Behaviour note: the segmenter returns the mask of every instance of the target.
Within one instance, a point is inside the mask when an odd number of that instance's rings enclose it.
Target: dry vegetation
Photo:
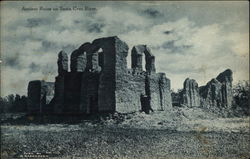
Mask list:
[[[122,115],[116,114],[111,117],[104,117],[98,120],[93,121],[83,120],[78,123],[70,124],[65,123],[55,124],[41,124],[28,123],[20,125],[6,122],[1,126],[2,134],[2,158],[13,158],[14,155],[25,152],[51,152],[61,158],[71,158],[72,156],[84,158],[249,158],[250,155],[249,150],[249,117],[235,118],[220,118],[213,113],[205,112],[201,109],[176,108],[171,112],[156,112],[148,115],[143,113],[139,113],[126,115]]]

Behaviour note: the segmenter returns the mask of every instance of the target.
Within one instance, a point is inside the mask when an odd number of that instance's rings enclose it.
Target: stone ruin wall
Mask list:
[[[232,85],[233,75],[232,70],[228,69],[223,72],[219,74],[216,78],[214,78],[208,82],[205,86],[198,87],[198,83],[195,80],[187,78],[184,83],[184,87],[182,91],[181,91],[179,95],[180,97],[180,103],[182,106],[195,107],[199,106],[204,107],[210,108],[211,107],[218,107],[231,108],[233,100]]]
[[[180,96],[181,101],[180,99],[181,104],[182,104],[189,107],[196,107],[200,106],[201,102],[200,104],[200,99],[198,83],[193,79],[191,79],[187,78],[184,82],[183,85],[183,89],[180,93],[181,98]]]
[[[201,105],[204,107],[219,107],[230,108],[232,107],[233,97],[232,88],[233,74],[231,70],[229,69],[228,69],[223,72],[219,74],[216,78],[214,78],[210,81],[204,86],[200,87]]]
[[[163,110],[170,109],[172,106],[170,88],[170,80],[167,79],[164,73],[156,73],[155,64],[155,58],[148,47],[145,45],[137,45],[132,48],[131,58],[132,62],[131,65],[131,69],[127,69],[126,56],[118,56],[124,58],[119,60],[118,57],[119,64],[122,64],[121,71],[117,71],[118,76],[116,76],[117,87],[116,94],[116,109],[120,112],[136,111],[145,110],[146,112],[150,111],[148,109],[155,111],[156,110]],[[142,63],[143,59],[142,59],[144,53],[145,57],[145,66],[146,70],[143,70]]]
[[[123,74],[124,75],[120,75],[120,79],[118,79],[117,83],[116,96],[117,110],[118,112],[137,111],[141,110],[141,101],[140,99],[142,94],[145,94],[145,74],[144,76],[143,72],[133,72],[132,70],[128,70],[128,72]]]
[[[62,113],[64,105],[64,100],[65,80],[65,75],[68,71],[68,54],[63,51],[61,51],[58,55],[58,62],[57,60],[58,68],[58,75],[55,79],[55,89],[54,102],[55,100],[54,107],[54,112]]]
[[[85,43],[71,53],[70,60],[65,52],[61,51],[58,55],[58,75],[55,79],[55,93],[53,101],[53,108],[54,112],[59,113],[65,112],[70,113],[78,112],[83,113],[108,112],[113,112],[115,111],[124,113],[140,111],[140,110],[145,109],[145,105],[141,105],[146,103],[147,107],[153,110],[165,110],[172,107],[170,92],[170,80],[166,78],[165,73],[155,73],[155,58],[154,56],[146,45],[140,45],[133,47],[131,57],[132,55],[132,68],[128,70],[127,65],[128,48],[127,44],[116,37],[109,37],[94,40],[92,43]],[[146,70],[142,70],[142,55],[145,54]],[[68,66],[69,60],[70,62],[70,73]]]
[[[63,109],[62,111],[70,112],[74,112],[89,113],[93,111],[114,111],[115,107],[115,98],[114,94],[115,86],[115,42],[116,38],[109,37],[111,38],[103,38],[94,40],[92,43],[85,43],[76,50],[72,52],[70,62],[71,72],[66,72],[63,76],[64,80],[63,101],[61,108]]]
[[[37,80],[33,81],[30,81],[28,85],[28,112],[32,113],[33,112],[41,112],[39,111],[45,112],[52,111],[50,103],[53,103],[54,93],[54,83],[52,82],[48,82]]]
[[[108,37],[94,40],[92,43],[85,43],[72,52],[70,59],[70,73],[68,66],[69,61],[67,53],[61,51],[58,55],[58,75],[55,79],[55,85],[44,81],[30,81],[28,88],[29,111],[38,111],[41,106],[48,110],[53,108],[53,111],[57,113],[68,112],[92,113],[95,112],[114,112],[114,111],[126,113],[128,112],[156,110],[166,110],[171,109],[172,105],[170,86],[170,81],[164,73],[156,73],[155,64],[155,57],[146,45],[138,45],[133,47],[131,53],[131,69],[127,69],[127,64],[128,48],[127,44],[116,37]],[[233,99],[232,92],[232,71],[228,69],[220,74],[215,78],[210,81],[204,86],[199,87],[197,82],[193,79],[187,78],[184,82],[183,89],[178,95],[180,105],[191,107],[224,107],[231,108]],[[143,70],[142,63],[145,59],[145,66],[146,70]]]

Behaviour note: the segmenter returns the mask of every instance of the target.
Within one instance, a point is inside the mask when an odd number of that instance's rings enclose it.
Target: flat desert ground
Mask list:
[[[225,118],[219,117],[211,113],[205,112],[201,109],[197,109],[177,108],[170,112],[166,111],[162,112],[154,112],[150,114],[136,113],[127,115],[122,118],[106,117],[98,121],[90,120],[82,120],[76,123],[42,123],[36,124],[31,122],[23,124],[3,121],[1,127],[2,146],[1,159],[11,159],[26,153],[44,153],[51,156],[48,158],[73,159],[90,159],[101,158],[130,159],[134,158],[139,159],[163,159],[167,158],[172,159],[192,158],[226,159],[231,158],[248,159],[250,156],[250,151],[249,117],[239,117]]]

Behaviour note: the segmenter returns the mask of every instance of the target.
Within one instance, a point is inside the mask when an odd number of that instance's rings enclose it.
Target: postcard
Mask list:
[[[8,159],[120,159],[166,159],[235,158],[248,159],[250,155],[249,150],[249,123],[250,119],[249,102],[249,1],[243,1],[59,1],[1,1],[1,21],[0,25],[1,49],[0,103],[1,123],[1,159]]]

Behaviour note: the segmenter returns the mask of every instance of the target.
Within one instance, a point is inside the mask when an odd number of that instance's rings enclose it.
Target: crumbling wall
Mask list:
[[[33,81],[30,81],[28,85],[28,112],[32,113],[36,113],[40,112],[40,113],[44,112],[51,111],[52,108],[48,107],[49,103],[52,101],[54,94],[54,83],[52,82],[48,82],[37,80]]]
[[[198,83],[193,79],[191,79],[187,78],[184,82],[183,85],[183,89],[180,95],[181,97],[181,104],[182,104],[189,107],[196,107],[200,106],[200,99]]]
[[[68,71],[68,55],[64,51],[60,51],[58,55],[58,62],[57,60],[58,68],[58,75],[55,79],[55,87],[54,104],[54,112],[57,113],[61,113],[63,112],[64,102],[64,95],[65,91],[64,86],[65,80],[64,76]]]
[[[97,50],[102,49],[103,67],[101,69],[99,81],[98,96],[98,110],[101,112],[114,112],[115,110],[115,104],[116,104],[115,100],[116,76],[115,70],[116,68],[116,57],[117,51],[116,53],[117,41],[120,40],[116,37],[109,37],[107,38],[103,38],[97,39],[92,42],[92,44],[96,49],[94,50]],[[95,52],[97,51],[92,51]]]
[[[71,60],[70,64],[71,72],[84,72],[84,71],[86,67],[87,60],[86,53],[85,54],[84,50],[80,49],[77,49],[73,51],[71,55]]]
[[[52,112],[53,110],[53,99],[55,94],[54,89],[55,91],[55,83],[53,82],[45,82],[44,86],[42,86],[42,93],[43,91],[45,95],[46,94],[44,97],[44,99],[42,100],[44,103],[44,109],[42,109],[46,112]]]
[[[81,86],[81,90],[80,107],[80,112],[89,114],[90,113],[95,113],[99,111],[98,106],[98,96],[99,82],[100,74],[96,72],[85,72],[82,76]]]
[[[85,69],[82,75],[81,83],[80,102],[80,112],[89,114],[90,113],[95,113],[99,111],[98,105],[99,97],[98,99],[98,94],[100,79],[100,74],[102,70],[102,68],[104,64],[104,57],[103,59],[104,54],[100,44],[96,42],[94,43],[89,43],[83,47],[82,46],[82,51],[86,52],[87,58],[86,68]]]
[[[142,62],[141,55],[137,54],[137,55],[133,54],[135,55],[137,59],[132,59],[133,67],[134,65],[133,69],[127,69],[127,63],[126,58],[128,54],[128,48],[127,44],[119,40],[117,41],[116,54],[116,93],[115,91],[116,97],[116,111],[126,113],[131,112],[135,112],[141,110],[142,110],[141,105],[141,96],[146,94],[145,93],[145,78],[146,72],[142,70]],[[133,60],[137,60],[137,64],[134,63]]]
[[[138,111],[141,110],[141,103],[140,98],[142,94],[145,94],[145,72],[142,71],[142,69],[127,69],[127,63],[126,58],[128,54],[128,47],[126,43],[120,40],[117,40],[116,55],[116,89],[115,93],[116,97],[116,111],[125,113]]]
[[[99,79],[100,75],[99,74],[102,70],[101,66],[103,66],[103,61],[99,61],[104,59],[102,58],[103,52],[97,52],[100,48],[100,43],[95,42],[91,43],[85,43],[76,50],[71,54],[71,72],[65,75],[65,81],[64,86],[65,84],[64,103],[64,112],[93,113],[98,111],[98,95]]]
[[[58,75],[62,75],[63,77],[64,73],[68,72],[68,56],[66,52],[62,51],[60,51],[58,55],[57,66],[58,64]]]
[[[232,79],[233,81],[232,75],[232,71],[229,69],[226,70],[218,75],[215,79],[213,79],[210,81],[204,86],[200,87],[199,91],[202,99],[201,100],[201,105],[204,107],[223,107],[230,108],[232,105],[233,98],[232,89]]]
[[[161,108],[161,110],[168,110],[172,109],[172,101],[171,90],[171,86],[170,79],[167,78],[165,74],[166,73],[158,73],[159,75],[159,85],[161,104],[160,102]]]
[[[167,87],[163,87],[168,84],[162,76],[162,74],[156,74],[155,63],[155,57],[151,52],[149,48],[145,45],[137,45],[132,48],[131,58],[132,62],[132,69],[137,71],[143,71],[142,66],[142,60],[143,53],[145,56],[145,66],[146,70],[145,75],[145,96],[148,96],[148,98],[144,96],[143,100],[149,99],[150,106],[150,110],[165,110],[166,105],[164,104],[170,104],[171,106],[171,97],[168,90],[167,89],[165,90]],[[166,102],[165,99],[170,99],[170,102]]]
[[[148,84],[148,88],[146,87],[147,94],[149,95],[151,100],[150,103],[152,109],[155,110],[162,111],[168,109],[168,110],[171,109],[172,105],[171,99],[170,84],[170,80],[166,78],[166,77],[165,73],[158,73],[156,74],[154,73],[146,76],[148,80],[145,80],[149,82]]]
[[[231,70],[229,69],[228,69],[223,72],[219,74],[216,78],[214,78],[210,81],[204,86],[200,87],[200,89],[199,91],[202,99],[201,100],[201,105],[204,107],[225,107],[230,108],[232,105],[233,98],[232,89],[233,74]]]
[[[170,81],[165,76],[165,74],[161,73],[155,74],[155,66],[154,62],[155,58],[146,45],[138,45],[133,47],[131,57],[132,55],[132,69],[126,69],[126,57],[127,53],[123,54],[124,56],[119,55],[117,58],[118,63],[116,71],[116,110],[120,112],[133,112],[137,111],[142,110],[146,112],[157,110],[164,110],[168,108],[172,107],[171,97],[170,90]],[[146,72],[142,68],[142,55],[145,54],[146,68]]]
[[[152,73],[150,72],[156,72],[155,65],[155,58],[153,54],[151,52],[149,48],[145,45],[137,45],[132,48],[131,59],[132,60],[131,64],[132,69],[136,69],[136,70],[140,71],[144,70],[142,68],[142,57],[144,53],[145,55],[145,59],[146,63],[145,64],[146,72]]]
[[[80,108],[80,103],[81,85],[81,81],[82,73],[80,72],[69,72],[64,75],[64,104],[63,111],[67,113],[74,112],[79,112]]]
[[[223,106],[227,107],[231,107],[232,106],[233,98],[232,83],[233,79],[233,75],[232,70],[228,69],[218,75],[216,78],[222,85],[221,91],[222,93],[222,100]]]
[[[206,86],[200,87],[200,94],[202,99],[201,100],[201,105],[204,107],[220,107],[222,103],[221,89],[222,87],[221,83],[216,79],[213,79],[207,83]]]
[[[142,63],[143,51],[140,51],[140,47],[134,47],[132,48],[131,59],[131,68],[136,70],[141,71],[143,70],[142,65]]]
[[[28,106],[27,108],[29,112],[40,112],[41,102],[41,85],[40,81],[36,80],[38,81],[30,81],[28,85],[28,96],[27,103],[28,101]]]
[[[163,108],[161,104],[160,90],[159,83],[159,74],[155,74],[156,73],[152,74],[149,75],[148,73],[146,76],[146,94],[150,97],[150,101],[151,109],[155,111],[156,110],[163,110]]]
[[[98,52],[99,45],[95,43],[91,43],[87,42],[82,45],[75,51],[71,55],[71,72],[68,77],[68,82],[65,83],[66,90],[65,95],[66,105],[68,105],[65,111],[76,111],[80,113],[92,113],[98,111],[98,96],[99,78],[99,74],[103,65],[103,52]]]
[[[54,104],[55,102],[54,107],[54,112],[57,113],[61,113],[63,112],[64,102],[64,91],[65,93],[64,85],[65,81],[64,83],[65,80],[64,75],[58,75],[55,79],[55,89]]]
[[[132,69],[127,69],[127,63],[126,59],[128,54],[128,45],[117,37],[115,36],[111,37],[97,39],[90,43],[85,43],[71,53],[70,66],[71,72],[68,72],[68,58],[65,52],[61,51],[58,56],[58,75],[55,84],[54,111],[58,113],[65,112],[79,112],[84,113],[107,112],[133,112],[141,110],[145,108],[144,104],[147,103],[148,109],[157,110],[165,110],[166,108],[171,106],[170,85],[170,80],[167,79],[163,73],[155,74],[155,58],[148,47],[145,45],[138,45],[132,48]],[[146,71],[142,70],[142,55],[145,55]]]
[[[116,60],[122,56],[126,51],[124,53],[123,47],[125,43],[121,41],[116,37],[110,37],[106,38],[95,39],[92,43],[85,43],[71,54],[71,73],[60,73],[56,79],[56,84],[55,109],[58,113],[59,107],[61,111],[77,111],[89,113],[91,110],[103,112],[107,111],[110,112],[114,112],[116,104],[115,101],[116,75],[116,68],[118,71],[121,66]],[[64,63],[61,61],[66,61],[61,58],[65,54],[61,53],[57,63]],[[60,64],[59,67],[61,69]]]
[[[214,78],[208,82],[205,86],[198,87],[198,83],[195,80],[187,78],[184,83],[184,87],[182,91],[179,93],[180,101],[181,104],[187,106],[192,107],[197,106],[208,107],[216,107],[220,108],[221,107],[225,107],[230,108],[232,105],[233,100],[232,87],[232,80],[233,80],[232,76],[232,72],[229,68],[223,72],[219,74],[216,78]]]
[[[103,69],[101,67],[103,64],[103,60],[105,60],[101,57],[103,57],[103,52],[98,52],[98,50],[95,50],[89,49],[87,53],[87,62],[86,71],[91,72],[99,72]]]
[[[138,71],[130,69],[129,68],[127,72],[119,81],[119,85],[117,85],[116,90],[116,111],[124,113],[133,112],[139,111],[142,110],[141,99],[141,95],[146,95],[145,88],[145,75],[146,73],[142,71]]]

